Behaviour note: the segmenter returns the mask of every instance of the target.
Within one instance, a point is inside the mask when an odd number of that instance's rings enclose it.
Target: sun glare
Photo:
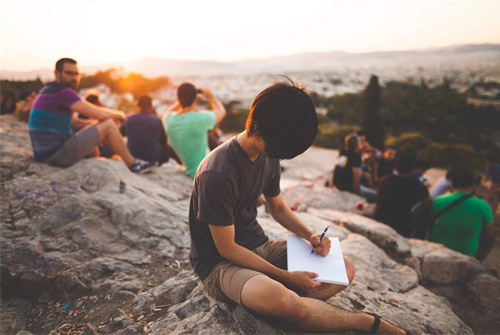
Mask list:
[[[500,12],[500,2],[390,2],[365,2],[276,0],[272,1],[230,1],[224,0],[202,1],[107,1],[91,2],[78,0],[68,1],[47,0],[27,1],[1,0],[1,69],[26,70],[50,66],[57,59],[64,56],[78,59],[81,64],[127,63],[141,57],[153,57],[181,60],[213,60],[226,61],[287,55],[296,53],[340,50],[350,52],[412,49],[470,43],[500,43],[500,20],[496,20]],[[17,13],[22,13],[24,23],[20,26]],[[30,11],[22,10],[29,5]]]

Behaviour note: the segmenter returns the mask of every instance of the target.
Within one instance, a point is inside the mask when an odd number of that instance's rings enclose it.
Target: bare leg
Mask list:
[[[114,123],[112,119],[108,119],[104,121],[97,124],[96,126],[99,132],[101,138],[117,155],[121,156],[126,165],[129,166],[134,162],[134,157],[130,153],[123,140],[119,132],[117,127]]]
[[[99,147],[95,147],[88,155],[88,157],[98,157],[100,156],[100,152]]]
[[[372,328],[374,321],[374,317],[365,313],[353,313],[334,306],[317,299],[305,297],[301,297],[278,282],[264,275],[259,275],[253,277],[247,281],[243,288],[241,297],[243,305],[256,312],[264,315],[284,321],[287,325],[287,331],[302,333],[307,332],[336,332],[350,330],[355,330],[367,332]],[[377,333],[386,334],[404,333],[404,331],[390,324],[382,319]]]
[[[306,297],[318,299],[325,301],[327,300],[339,292],[348,287],[343,285],[322,283],[320,287]],[[349,281],[350,284],[354,278],[355,273],[354,266],[351,260],[346,256],[344,256],[344,262],[346,266],[346,270]]]

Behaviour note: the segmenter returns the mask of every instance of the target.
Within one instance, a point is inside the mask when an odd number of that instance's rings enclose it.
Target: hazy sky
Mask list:
[[[52,67],[56,60],[62,57],[72,57],[79,61],[81,66],[112,62],[125,62],[145,56],[184,60],[198,59],[228,61],[284,55],[305,52],[341,50],[340,51],[356,52],[419,49],[470,43],[500,43],[500,1],[344,1],[322,0],[226,0],[214,1],[164,0],[160,1],[70,0],[0,0],[0,69],[21,71]]]

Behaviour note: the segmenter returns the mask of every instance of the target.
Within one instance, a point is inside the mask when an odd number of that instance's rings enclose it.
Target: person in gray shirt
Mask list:
[[[278,223],[291,232],[309,241],[315,253],[325,257],[329,252],[331,243],[327,236],[322,239],[310,229],[285,205],[280,192],[280,159],[290,159],[304,152],[313,142],[318,130],[318,122],[314,104],[305,90],[289,83],[277,83],[265,89],[253,101],[244,131],[220,146],[203,159],[195,175],[189,213],[191,240],[190,260],[194,270],[199,276],[210,296],[217,300],[242,305],[255,312],[280,321],[280,327],[293,332],[322,332],[333,333],[352,329],[373,333],[404,333],[403,330],[376,316],[365,313],[352,313],[324,302],[347,286],[315,282],[316,273],[304,271],[287,272],[287,258],[286,241],[270,241],[256,219],[258,198],[263,194],[270,214]],[[351,282],[354,275],[354,267],[350,258],[344,257],[348,277]]]
[[[452,178],[452,172],[448,171],[445,176],[446,177],[441,177],[432,188],[430,192],[430,199],[434,199],[443,194],[449,192],[453,192],[451,180]]]

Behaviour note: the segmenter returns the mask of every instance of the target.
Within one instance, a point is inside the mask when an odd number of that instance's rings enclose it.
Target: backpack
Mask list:
[[[447,212],[459,204],[472,196],[472,194],[467,194],[457,199],[434,215],[432,215],[431,210],[431,203],[425,200],[418,203],[412,208],[411,212],[410,221],[411,233],[410,237],[424,240],[429,238],[431,232],[436,221]]]

